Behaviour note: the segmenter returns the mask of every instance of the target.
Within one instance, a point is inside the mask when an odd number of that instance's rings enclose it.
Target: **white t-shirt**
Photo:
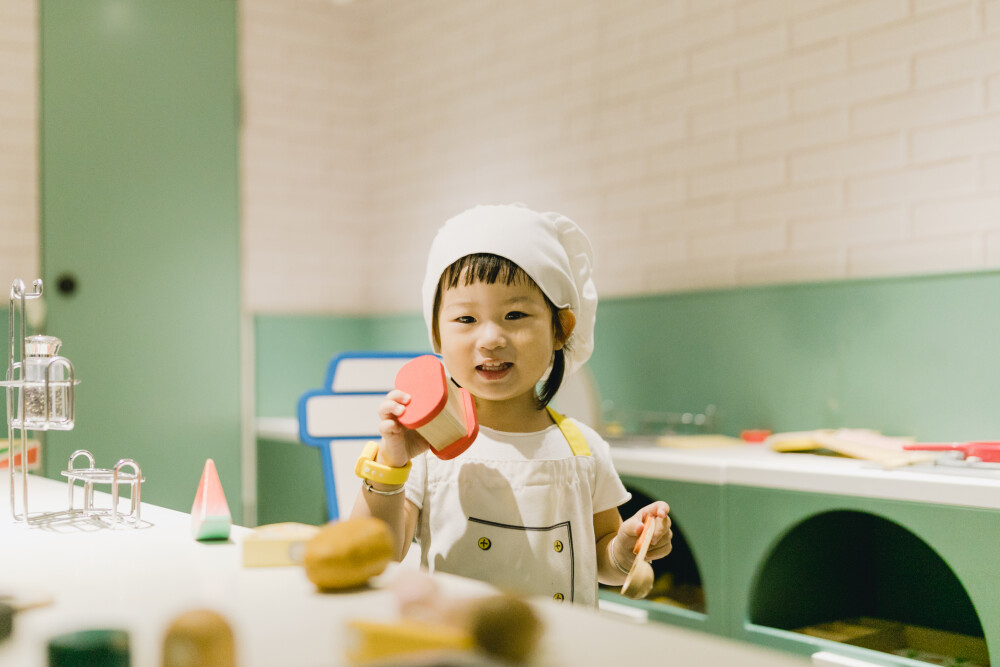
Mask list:
[[[435,465],[462,465],[473,462],[488,464],[493,461],[557,460],[572,457],[573,453],[558,426],[554,424],[542,431],[530,433],[504,432],[481,426],[476,441],[461,455],[449,461],[434,460]],[[593,485],[592,514],[620,506],[631,498],[614,468],[610,452],[610,445],[592,428],[572,418],[568,418],[578,427],[586,439],[595,463],[595,479]],[[415,504],[418,508],[423,509],[427,474],[428,454],[415,457],[405,490],[406,498]]]

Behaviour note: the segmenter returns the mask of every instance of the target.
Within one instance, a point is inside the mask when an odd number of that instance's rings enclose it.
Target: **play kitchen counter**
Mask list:
[[[1000,664],[1000,582],[994,565],[1000,552],[1000,471],[958,471],[928,464],[885,470],[873,462],[808,454],[776,453],[758,444],[688,449],[661,447],[655,439],[629,439],[612,443],[615,465],[639,506],[654,498],[668,501],[675,528],[675,552],[656,564],[658,579],[650,600],[627,603],[651,619],[699,629],[807,655],[822,651],[849,657],[855,665],[977,665]],[[602,591],[603,600],[623,601],[611,591]]]
[[[7,506],[9,475],[0,474],[0,593],[12,593],[24,603],[49,598],[51,603],[15,615],[13,637],[0,643],[0,665],[44,667],[46,642],[55,635],[87,629],[118,628],[129,631],[133,666],[160,665],[160,647],[167,624],[178,614],[200,606],[215,609],[231,621],[236,637],[239,666],[342,665],[353,641],[345,624],[354,618],[390,622],[397,617],[395,597],[382,587],[406,566],[392,566],[369,587],[344,594],[318,594],[299,567],[245,568],[241,566],[241,542],[251,531],[234,526],[229,541],[220,543],[197,542],[191,536],[191,516],[143,503],[141,527],[97,528],[85,522],[27,526],[13,521]],[[790,667],[809,664],[804,658],[660,624],[639,625],[590,610],[539,599],[534,605],[545,626],[539,665],[636,664],[670,664],[737,665],[748,667]],[[55,511],[66,507],[66,483],[42,478],[31,478],[32,509]],[[488,591],[484,584],[446,575],[434,576],[448,595],[480,595]],[[108,502],[107,494],[98,493],[98,503]]]

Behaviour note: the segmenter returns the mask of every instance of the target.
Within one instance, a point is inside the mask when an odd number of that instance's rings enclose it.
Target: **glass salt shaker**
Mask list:
[[[67,359],[57,356],[62,341],[54,336],[34,335],[25,338],[24,379],[23,384],[25,417],[22,428],[38,430],[57,429],[69,429],[73,427],[71,367]]]

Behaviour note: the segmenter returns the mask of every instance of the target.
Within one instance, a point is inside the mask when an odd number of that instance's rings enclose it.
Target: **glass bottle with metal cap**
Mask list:
[[[16,427],[33,430],[70,430],[73,426],[73,369],[68,359],[57,355],[62,342],[54,336],[34,335],[25,338],[23,368],[24,418],[19,412]]]

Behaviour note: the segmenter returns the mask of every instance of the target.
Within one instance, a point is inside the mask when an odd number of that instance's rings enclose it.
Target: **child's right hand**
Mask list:
[[[405,406],[410,403],[411,397],[405,392],[395,389],[387,393],[385,401],[379,406],[379,432],[383,438],[379,450],[378,461],[392,467],[403,467],[414,457],[428,450],[431,446],[416,430],[408,429],[401,425],[398,420],[405,410]]]

